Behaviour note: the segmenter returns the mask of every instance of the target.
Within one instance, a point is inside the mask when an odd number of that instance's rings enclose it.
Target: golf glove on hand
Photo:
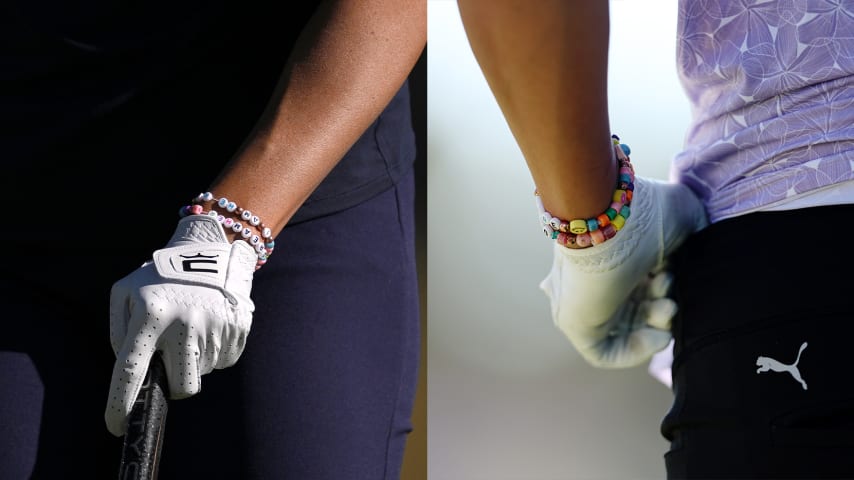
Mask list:
[[[707,222],[703,205],[687,186],[640,177],[636,177],[630,217],[616,235],[604,243],[581,249],[572,249],[554,243],[552,269],[539,286],[549,299],[554,322],[585,360],[594,366],[604,368],[627,368],[641,364],[666,347],[671,339],[670,324],[677,307],[674,301],[667,297],[672,275],[665,269],[667,257],[692,233],[706,226]]]
[[[191,215],[181,219],[173,236],[165,247],[154,252],[152,259],[113,285],[110,302],[110,340],[116,356],[105,414],[107,429],[116,436],[124,435],[128,416],[139,392],[153,354],[159,350],[163,360],[171,399],[185,398],[198,393],[201,387],[201,376],[212,371],[234,365],[243,351],[251,325],[254,305],[249,296],[258,255],[244,240],[229,243],[222,225],[215,218],[201,215]]]

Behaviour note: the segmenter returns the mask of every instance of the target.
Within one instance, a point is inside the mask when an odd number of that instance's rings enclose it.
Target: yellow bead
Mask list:
[[[585,220],[581,219],[577,219],[570,222],[570,232],[577,235],[587,232],[587,225]]]
[[[616,215],[612,221],[611,219],[611,223],[616,229],[618,232],[624,225],[626,220],[623,216],[619,215]]]
[[[617,189],[614,193],[612,197],[612,201],[615,202],[619,202],[623,204],[627,203],[626,191]]]

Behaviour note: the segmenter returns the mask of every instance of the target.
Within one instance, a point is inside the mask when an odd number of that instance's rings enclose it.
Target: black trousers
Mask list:
[[[673,294],[680,307],[673,328],[675,340],[673,371],[674,404],[662,422],[661,432],[672,444],[665,456],[668,479],[731,479],[854,478],[854,287],[850,274],[854,266],[854,257],[850,252],[854,204],[787,211],[755,213],[721,221],[691,237],[672,258],[675,277]]]

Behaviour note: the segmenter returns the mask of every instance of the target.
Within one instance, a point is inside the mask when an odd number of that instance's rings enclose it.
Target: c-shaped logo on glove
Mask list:
[[[220,272],[215,269],[194,267],[197,264],[212,264],[216,265],[218,263],[216,259],[220,256],[218,255],[207,256],[200,253],[192,256],[179,255],[186,260],[182,260],[182,268],[184,272],[201,272],[217,274]]]

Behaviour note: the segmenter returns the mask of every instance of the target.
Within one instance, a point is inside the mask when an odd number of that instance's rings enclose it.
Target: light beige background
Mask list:
[[[671,392],[648,374],[645,367],[619,371],[596,370],[586,364],[552,323],[546,298],[537,287],[551,265],[551,243],[540,233],[530,174],[470,51],[454,0],[428,0],[428,236],[427,272],[428,354],[428,479],[433,480],[492,480],[659,479],[664,477],[663,455],[668,445],[659,433],[660,420],[670,407]],[[676,0],[611,0],[612,22],[609,89],[612,127],[633,150],[632,158],[639,175],[667,179],[671,157],[679,150],[690,114],[675,73]]]

